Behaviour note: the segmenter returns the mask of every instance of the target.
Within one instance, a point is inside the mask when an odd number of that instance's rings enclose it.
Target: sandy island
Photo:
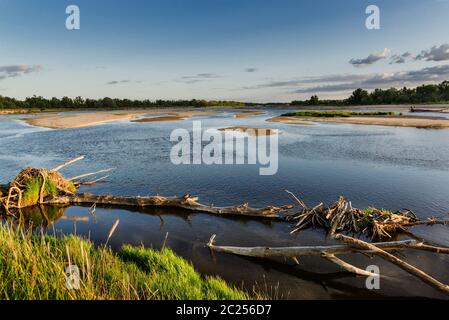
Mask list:
[[[257,116],[265,114],[265,112],[259,111],[245,110],[240,112],[235,115],[236,118],[245,118]]]
[[[128,120],[149,115],[164,115],[159,117],[148,117],[140,119],[137,119],[133,122],[144,122],[167,121],[182,120],[194,116],[215,114],[220,112],[218,111],[184,110],[179,111],[155,110],[141,110],[137,111],[109,111],[87,112],[83,112],[72,114],[61,114],[40,116],[21,119],[31,125],[48,128],[57,129],[78,128],[92,126],[110,122]]]
[[[251,136],[267,136],[274,135],[280,133],[276,130],[268,128],[261,128],[242,126],[232,126],[234,127],[222,128],[218,130],[221,131],[232,131],[237,132],[246,133]]]
[[[164,112],[163,111],[164,115],[163,116],[151,117],[147,117],[139,119],[132,120],[132,122],[141,123],[150,122],[171,121],[175,121],[184,120],[191,117],[196,116],[201,116],[212,115],[220,113],[219,111],[205,111],[191,110],[189,111]],[[161,114],[159,113],[154,113],[148,112],[145,114]]]
[[[172,121],[185,120],[186,118],[179,116],[159,116],[157,117],[148,117],[140,119],[132,120],[131,122],[139,123],[154,122]]]
[[[314,125],[316,124],[312,122],[306,122],[306,121],[299,118],[300,117],[295,117],[277,116],[279,117],[275,117],[265,120],[268,122],[278,122],[290,124],[305,125],[309,125],[307,126]]]
[[[329,118],[323,117],[304,117],[298,116],[288,117],[282,116],[269,119],[266,121],[294,124],[305,124],[304,121],[319,122],[344,123],[352,124],[369,125],[391,126],[423,128],[449,128],[449,119],[435,117],[413,116],[402,116],[398,115],[396,116],[362,116],[340,117]]]

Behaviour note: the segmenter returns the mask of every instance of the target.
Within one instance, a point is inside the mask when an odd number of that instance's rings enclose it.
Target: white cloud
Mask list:
[[[113,80],[115,81],[110,81],[105,84],[112,85],[123,84],[131,82],[130,80]]]
[[[416,60],[437,61],[442,61],[449,60],[449,44],[443,44],[440,46],[433,46],[431,49],[427,50],[423,50],[416,58]]]
[[[411,86],[426,83],[437,83],[449,79],[449,65],[440,65],[442,66],[429,67],[418,70],[414,70],[388,73],[369,74],[364,76],[359,80],[353,82],[354,78],[351,74],[346,77],[348,81],[344,82],[340,81],[332,83],[329,81],[328,77],[322,77],[323,81],[317,79],[316,86],[306,87],[294,90],[294,92],[299,93],[335,92],[353,90],[358,88],[369,89],[393,87]]]
[[[408,58],[412,56],[413,55],[409,52],[406,52],[402,54],[397,54],[393,55],[390,60],[390,64],[400,64],[405,63]]]
[[[366,66],[371,65],[380,60],[385,59],[387,58],[391,51],[390,49],[386,48],[385,49],[379,52],[373,53],[368,56],[369,57],[359,59],[353,58],[348,62],[353,65],[355,67],[362,67]]]
[[[274,81],[250,87],[239,88],[244,90],[253,89],[265,89],[269,88],[286,90],[290,92],[299,93],[323,93],[327,92],[332,93],[351,91],[360,88],[369,89],[410,86],[414,86],[426,83],[435,83],[444,81],[449,79],[449,65],[445,65],[423,68],[424,69],[385,73],[353,74],[329,75],[310,77],[306,77],[283,81]]]
[[[183,76],[179,79],[174,81],[181,82],[187,84],[192,84],[200,82],[208,81],[212,81],[213,80],[221,77],[222,76],[212,73],[200,73],[200,74],[185,76]]]
[[[22,75],[40,71],[44,68],[43,67],[39,65],[9,65],[5,66],[0,66],[0,80],[4,80],[2,79],[17,77]]]

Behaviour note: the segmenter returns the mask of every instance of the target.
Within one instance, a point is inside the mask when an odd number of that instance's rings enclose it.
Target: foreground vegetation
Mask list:
[[[325,117],[329,118],[338,117],[365,116],[392,116],[396,114],[393,112],[361,112],[339,111],[300,111],[298,112],[293,112],[284,114],[281,116],[287,116],[310,117]]]
[[[226,284],[223,280],[213,277],[202,278],[187,261],[177,256],[169,248],[158,251],[139,247],[123,246],[117,254],[105,247],[96,247],[89,241],[73,236],[57,237],[27,234],[6,224],[0,224],[0,299],[22,300],[87,299],[199,299],[246,299],[250,298],[247,294]],[[68,265],[75,265],[79,267],[81,275],[80,290],[67,290],[65,270]]]

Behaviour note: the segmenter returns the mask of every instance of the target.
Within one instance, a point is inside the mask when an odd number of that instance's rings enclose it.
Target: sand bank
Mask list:
[[[107,112],[88,112],[84,113],[48,115],[22,119],[31,125],[48,128],[57,129],[75,128],[86,127],[105,123],[115,121],[126,120],[147,114],[146,112],[131,112],[127,113]]]
[[[232,126],[234,127],[222,128],[218,130],[221,131],[231,131],[245,133],[252,136],[268,136],[278,134],[278,130],[276,130],[268,128],[259,128],[243,126]]]
[[[276,117],[266,120],[272,122],[279,122],[293,124],[304,124],[304,121],[319,122],[344,123],[352,124],[369,125],[391,126],[423,128],[449,128],[449,119],[434,117],[408,116],[354,116],[352,117],[337,117],[333,118],[317,117]]]
[[[138,111],[109,111],[85,112],[70,114],[61,114],[40,116],[22,119],[28,123],[28,124],[41,127],[56,129],[76,128],[92,126],[115,121],[129,120],[135,118],[142,117],[146,115],[165,115],[160,117],[149,117],[141,119],[136,119],[136,122],[169,121],[180,120],[194,116],[215,114],[220,112],[218,111],[185,110],[178,111],[156,110],[140,110]]]
[[[133,120],[131,121],[137,123],[154,122],[173,121],[181,120],[185,120],[186,118],[178,116],[159,116],[155,117],[147,117],[140,119]]]
[[[307,122],[304,120],[298,118],[300,117],[295,117],[277,116],[279,117],[275,117],[265,120],[268,122],[278,122],[290,124],[305,125],[314,125],[314,123],[312,122]]]
[[[235,117],[238,118],[245,118],[257,116],[265,114],[265,112],[259,111],[253,111],[247,110],[249,111],[242,111],[236,114]]]

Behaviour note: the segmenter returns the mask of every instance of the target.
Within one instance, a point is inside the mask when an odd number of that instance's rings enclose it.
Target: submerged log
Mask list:
[[[354,266],[344,261],[337,257],[333,254],[323,254],[322,257],[327,260],[339,266],[348,272],[363,276],[365,276],[369,277],[374,275],[376,275],[372,273]]]
[[[343,254],[354,253],[362,251],[347,245],[313,246],[276,247],[247,247],[225,246],[218,246],[214,244],[215,238],[214,234],[207,245],[212,251],[235,254],[242,256],[262,258],[283,257],[292,257],[290,258],[305,256],[317,256]],[[418,241],[414,240],[402,240],[404,241],[384,242],[376,243],[375,245],[385,250],[395,250],[413,247],[418,245]],[[365,253],[370,253],[370,250],[361,250]]]
[[[280,207],[269,206],[264,208],[252,208],[246,203],[239,206],[229,207],[215,207],[206,205],[199,203],[197,197],[193,197],[187,194],[182,197],[142,196],[135,197],[104,195],[97,195],[86,193],[82,194],[77,194],[61,196],[47,200],[45,204],[54,205],[110,205],[140,207],[152,206],[167,207],[175,207],[189,210],[198,211],[220,215],[234,215],[266,218],[281,219],[280,213],[293,208],[289,205]]]
[[[340,240],[353,247],[363,250],[371,250],[375,254],[384,259],[394,264],[423,281],[424,282],[449,296],[449,286],[442,283],[426,273],[393,255],[389,253],[375,245],[364,241],[340,234],[335,235],[335,239]]]

